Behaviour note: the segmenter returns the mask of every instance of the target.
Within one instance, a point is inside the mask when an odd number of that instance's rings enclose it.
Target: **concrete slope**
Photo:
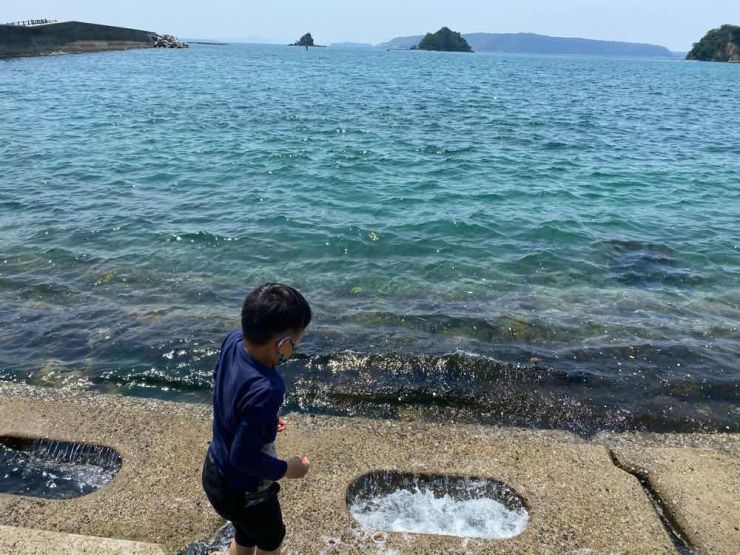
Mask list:
[[[116,50],[153,47],[156,36],[154,32],[72,21],[25,27],[0,25],[0,58],[43,55],[59,52],[82,52]]]

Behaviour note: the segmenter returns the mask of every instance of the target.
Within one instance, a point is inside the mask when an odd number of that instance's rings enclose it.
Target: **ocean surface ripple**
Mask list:
[[[331,48],[306,51],[283,46],[196,46],[186,51],[153,50],[14,60],[0,65],[0,379],[202,401],[209,399],[211,369],[223,334],[237,326],[241,301],[251,286],[270,280],[289,282],[303,290],[317,312],[301,357],[286,367],[289,409],[552,427],[591,433],[600,429],[740,430],[740,103],[738,66],[645,60],[498,55],[460,55]]]

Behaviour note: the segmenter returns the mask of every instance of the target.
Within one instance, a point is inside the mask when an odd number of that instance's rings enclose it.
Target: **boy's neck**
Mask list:
[[[268,344],[264,346],[257,346],[249,344],[244,339],[242,346],[249,356],[257,362],[270,369],[274,368],[275,362],[275,358],[272,349],[272,345]]]

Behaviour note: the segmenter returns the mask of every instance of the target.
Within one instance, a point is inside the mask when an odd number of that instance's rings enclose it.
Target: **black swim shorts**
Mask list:
[[[278,496],[280,486],[276,483],[258,499],[235,490],[224,480],[211,456],[207,454],[204,463],[202,474],[203,487],[211,505],[220,516],[232,522],[236,531],[235,540],[240,546],[249,547],[255,546],[264,551],[274,551],[282,544],[286,531],[283,521]]]

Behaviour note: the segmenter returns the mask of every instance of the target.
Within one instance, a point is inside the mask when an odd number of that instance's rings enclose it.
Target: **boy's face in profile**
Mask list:
[[[305,330],[298,332],[294,332],[277,340],[278,363],[286,361],[293,357],[300,343],[305,332]]]
[[[310,306],[300,292],[288,286],[274,283],[268,283],[254,289],[245,299],[241,313],[243,342],[247,353],[260,363],[270,368],[285,362],[293,356],[312,317]]]

